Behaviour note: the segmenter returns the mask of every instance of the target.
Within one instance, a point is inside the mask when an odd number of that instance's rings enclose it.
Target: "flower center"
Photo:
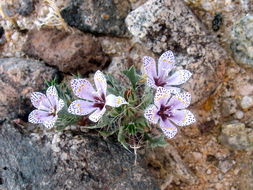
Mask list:
[[[96,107],[100,109],[101,111],[105,105],[105,96],[103,92],[101,95],[102,96],[96,96],[94,97],[95,103],[94,101],[93,107]]]
[[[170,106],[161,105],[160,110],[158,112],[159,117],[160,116],[163,121],[173,116],[172,109],[172,107]]]
[[[50,111],[49,116],[51,116],[55,117],[56,115],[56,111],[57,109],[56,104]]]
[[[157,77],[159,78],[154,78],[155,85],[157,86],[164,87],[166,83],[166,81],[165,81],[161,78]]]

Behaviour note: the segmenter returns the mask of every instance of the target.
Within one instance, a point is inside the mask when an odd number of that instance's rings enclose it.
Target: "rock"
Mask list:
[[[219,161],[218,167],[223,173],[227,173],[233,166],[234,165],[233,161],[229,160],[221,160],[223,161]]]
[[[18,13],[23,16],[27,16],[31,14],[34,10],[35,9],[33,0],[21,0],[19,1],[20,3],[20,8],[18,9]]]
[[[244,65],[253,67],[253,44],[252,46],[253,40],[253,16],[248,14],[249,15],[247,15],[243,17],[234,24],[232,31],[232,38],[231,47],[233,54],[234,59],[235,57],[236,62]]]
[[[158,178],[162,179],[163,183],[164,189],[172,183],[175,183],[180,182],[188,184],[194,186],[194,184],[198,184],[199,182],[198,178],[196,176],[191,170],[185,163],[177,151],[175,147],[174,147],[170,144],[166,145],[168,146],[162,147],[158,147],[152,150],[151,149],[147,149],[145,153],[145,159],[146,157],[148,163],[152,170],[151,170]],[[203,155],[198,155],[199,157]]]
[[[228,98],[224,100],[222,104],[222,108],[221,113],[222,111],[222,116],[226,117],[230,115],[235,113],[237,111],[236,109],[237,105],[236,100],[231,98]]]
[[[4,122],[0,128],[0,158],[1,178],[2,183],[0,188],[13,189],[17,190],[26,189],[35,189],[46,190],[50,189],[61,190],[73,189],[77,190],[90,189],[116,189],[141,190],[145,189],[150,190],[157,190],[159,189],[155,182],[145,169],[145,164],[143,164],[143,160],[139,157],[141,165],[137,162],[137,165],[134,165],[134,154],[129,152],[119,145],[114,142],[106,141],[99,137],[85,134],[70,133],[69,137],[62,134],[58,145],[60,152],[53,152],[51,149],[52,135],[48,134],[40,134],[40,139],[36,141],[31,139],[31,134],[24,129],[18,126],[14,126],[8,122]]]
[[[27,115],[31,110],[30,95],[31,92],[41,90],[46,87],[45,84],[45,80],[52,80],[55,74],[56,74],[56,70],[52,68],[46,66],[41,62],[29,59],[17,58],[2,58],[0,61],[0,118],[4,118],[6,117],[11,118],[20,117],[26,119]]]
[[[235,118],[240,120],[241,119],[244,117],[244,113],[242,111],[238,110],[239,111],[236,111],[235,115],[234,113]]]
[[[34,57],[38,57],[44,60],[48,64],[57,67],[60,71],[68,73],[77,73],[84,74],[101,69],[109,62],[109,57],[105,55],[102,51],[100,44],[94,39],[94,36],[87,34],[72,34],[65,32],[53,29],[49,29],[45,30],[39,30],[41,31],[34,30],[30,31],[28,35],[28,39],[26,43],[23,48],[24,52],[28,55]]]
[[[241,101],[240,106],[241,104],[242,109],[246,110],[252,107],[253,107],[253,97],[249,96],[244,96]]]
[[[87,0],[71,0],[69,4],[66,8],[61,11],[61,14],[64,19],[69,25],[77,28],[82,31],[87,32],[102,34],[108,34],[120,36],[125,34],[127,30],[124,20],[128,13],[132,5],[126,0],[102,0],[98,1],[92,0],[93,1]]]
[[[175,54],[178,67],[182,67],[190,70],[193,74],[192,78],[183,87],[192,94],[192,102],[195,103],[199,102],[200,100],[204,100],[213,93],[224,77],[225,67],[225,63],[230,60],[225,51],[216,43],[214,38],[210,36],[203,26],[191,11],[181,0],[177,1],[169,0],[162,0],[158,1],[154,0],[150,0],[135,10],[129,13],[126,19],[126,23],[129,30],[134,36],[142,41],[144,45],[156,53],[160,54],[165,51],[172,50]]]
[[[252,145],[253,139],[253,130],[249,128],[245,128],[245,124],[237,122],[238,121],[232,121],[232,122],[225,124],[222,125],[222,129],[220,137],[221,143],[228,146],[233,149],[238,150],[242,150],[251,148],[253,144]]]

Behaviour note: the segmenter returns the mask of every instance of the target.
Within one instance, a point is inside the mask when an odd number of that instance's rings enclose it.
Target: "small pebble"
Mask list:
[[[235,115],[234,115],[236,119],[242,119],[244,116],[244,112],[243,112],[239,110],[237,111],[236,111]]]
[[[253,107],[253,98],[250,96],[244,96],[241,101],[241,104],[240,104],[242,108],[242,109],[246,110],[252,107]]]
[[[207,169],[206,173],[209,175],[213,172],[212,171],[211,169]]]

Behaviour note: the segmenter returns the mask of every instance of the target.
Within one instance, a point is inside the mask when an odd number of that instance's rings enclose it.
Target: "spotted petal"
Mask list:
[[[177,87],[166,85],[163,87],[166,88],[168,92],[170,92],[172,94],[177,94],[181,92],[181,89]]]
[[[155,60],[152,57],[146,56],[143,57],[143,62],[144,66],[145,74],[147,74],[148,77],[152,78],[157,77],[156,64]]]
[[[51,118],[51,116],[49,112],[44,111],[36,109],[37,110],[34,110],[29,114],[28,119],[29,122],[37,124],[38,123],[42,123],[47,120],[50,120]]]
[[[192,73],[190,71],[186,70],[180,70],[178,71],[177,71],[171,76],[167,79],[167,85],[180,85],[186,82],[192,75]]]
[[[157,114],[158,111],[155,105],[151,105],[145,110],[144,115],[144,117],[149,121],[154,124],[156,124],[158,122],[159,116]]]
[[[101,94],[102,92],[105,96],[106,95],[107,85],[106,79],[104,75],[101,71],[98,70],[95,74],[94,76],[94,80],[97,90],[100,96]]]
[[[47,98],[46,97],[44,94],[43,94],[39,92],[33,92],[31,95],[31,101],[34,107],[39,108],[39,106],[42,100]]]
[[[128,104],[124,98],[120,96],[116,96],[112,94],[111,94],[107,96],[106,99],[106,105],[108,105],[112,107],[118,107],[124,104]]]
[[[54,116],[54,118],[52,115],[52,118],[45,121],[43,123],[44,126],[49,129],[53,128],[58,118],[58,116]]]
[[[94,89],[89,81],[85,79],[75,79],[71,81],[71,86],[74,93],[77,97],[88,100],[94,100],[94,94],[96,94],[96,93],[95,89]]]
[[[162,128],[162,130],[166,137],[171,138],[172,138],[177,134],[177,130],[178,131],[176,126],[174,126],[168,119],[163,121],[161,119],[159,123],[161,130]]]
[[[160,57],[158,61],[158,76],[163,77],[163,76],[167,76],[168,74],[174,66],[175,65],[175,61],[174,56],[172,52],[173,51],[168,51],[164,53],[160,56]]]
[[[154,102],[157,107],[160,108],[161,105],[165,105],[168,101],[171,96],[170,92],[166,89],[162,87],[158,87],[154,98]]]
[[[46,94],[48,99],[51,104],[52,107],[53,105],[53,107],[57,105],[58,99],[58,95],[57,90],[55,86],[51,86],[47,89]]]
[[[191,94],[187,92],[183,92],[185,93],[180,93],[173,96],[172,97],[169,102],[169,105],[173,106],[173,109],[183,109],[187,108],[190,104],[191,100]]]
[[[75,115],[87,115],[91,113],[92,112],[98,108],[93,107],[94,103],[92,102],[90,102],[82,100],[76,100],[72,102],[68,109],[68,112]]]
[[[105,106],[102,110],[98,109],[89,116],[89,118],[91,121],[96,122],[102,117],[106,110]]]
[[[196,121],[194,115],[188,110],[173,110],[173,116],[169,119],[179,126],[186,126],[191,124],[195,122]]]
[[[54,107],[49,100],[49,98],[46,98],[41,101],[39,106],[38,109],[41,110],[48,112],[52,112],[53,109],[54,111]]]
[[[152,88],[157,89],[157,87],[153,78],[147,77],[147,85],[151,87]]]
[[[63,100],[61,99],[59,99],[56,106],[56,111],[57,113],[63,108],[65,104]]]

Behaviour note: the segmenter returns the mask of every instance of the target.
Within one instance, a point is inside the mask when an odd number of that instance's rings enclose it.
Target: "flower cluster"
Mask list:
[[[94,76],[94,83],[96,88],[86,79],[75,78],[71,82],[71,90],[68,89],[67,85],[55,84],[55,82],[50,83],[45,95],[39,92],[32,93],[31,99],[32,103],[37,109],[31,112],[28,119],[32,123],[42,123],[46,128],[51,128],[55,125],[61,129],[71,124],[76,123],[86,117],[91,121],[85,124],[93,123],[93,126],[87,126],[87,128],[91,128],[99,129],[100,134],[106,136],[117,134],[119,142],[125,147],[140,144],[144,141],[149,141],[151,146],[162,145],[165,143],[164,136],[156,137],[150,131],[157,123],[167,138],[173,138],[177,133],[177,126],[184,126],[189,125],[195,122],[195,117],[190,111],[186,109],[190,104],[191,96],[188,92],[182,92],[179,86],[187,81],[193,75],[187,70],[180,70],[169,76],[175,64],[174,55],[170,50],[161,55],[157,64],[153,58],[147,56],[143,57],[144,69],[143,79],[136,71],[134,67],[122,72],[121,78],[128,78],[127,86],[125,80],[119,81],[110,74],[104,75],[101,71],[97,71]],[[75,99],[71,92],[75,95],[79,99]]]
[[[184,126],[189,125],[195,122],[195,117],[190,111],[185,109],[190,105],[191,98],[190,94],[186,92],[180,93],[181,89],[175,86],[185,83],[192,75],[188,70],[181,70],[177,71],[169,77],[168,75],[175,65],[175,61],[173,53],[171,51],[167,51],[161,55],[158,61],[158,66],[153,58],[147,56],[143,58],[145,73],[147,76],[147,84],[153,88],[157,89],[154,100],[154,105],[151,105],[146,109],[144,114],[146,119],[155,124],[159,123],[159,125],[164,133],[168,138],[172,138],[177,134],[177,129],[174,124],[180,126]]]

